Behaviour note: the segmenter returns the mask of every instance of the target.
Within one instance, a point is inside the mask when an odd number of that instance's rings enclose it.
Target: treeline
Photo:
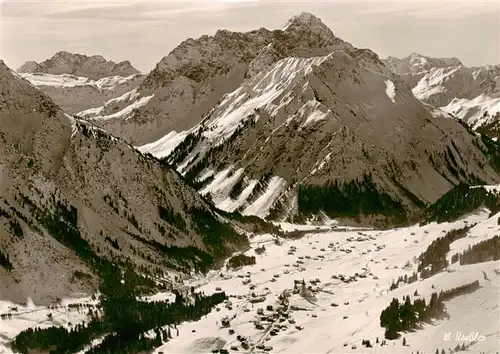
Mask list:
[[[88,324],[78,324],[75,328],[70,330],[60,327],[50,327],[45,329],[35,328],[30,328],[20,333],[13,341],[12,347],[21,353],[30,353],[32,350],[47,351],[51,354],[60,354],[73,353],[83,348],[96,337],[100,335],[105,330],[104,325],[101,321],[96,318],[92,318]]]
[[[195,223],[195,228],[203,238],[203,242],[208,251],[216,257],[221,257],[228,254],[232,245],[238,245],[240,246],[248,243],[246,236],[237,233],[231,225],[218,219],[215,214],[208,210],[204,210],[196,208],[191,208],[188,213],[192,216],[192,219]]]
[[[484,145],[487,148],[485,149],[479,144],[476,145],[481,149],[483,153],[490,163],[491,166],[498,172],[500,172],[500,144],[487,136],[485,134],[481,134],[481,140]]]
[[[255,256],[247,256],[244,254],[239,254],[232,257],[228,260],[227,267],[230,268],[234,269],[249,265],[253,265],[257,262]]]
[[[423,215],[421,225],[429,223],[434,221],[439,223],[452,221],[456,220],[462,216],[473,212],[481,207],[486,207],[493,213],[497,212],[500,207],[500,198],[496,195],[481,187],[472,187],[466,184],[459,184],[439,199],[426,210]]]
[[[240,196],[244,189],[246,187],[245,182],[243,177],[241,177],[234,185],[231,190],[229,195],[232,200],[237,200],[239,196]]]
[[[419,323],[426,322],[438,317],[446,316],[444,302],[458,296],[472,292],[479,288],[479,281],[474,282],[445,291],[438,293],[432,293],[430,301],[427,305],[425,299],[417,298],[412,302],[409,296],[404,297],[402,304],[397,298],[393,298],[389,306],[381,312],[380,319],[380,326],[386,329],[385,334],[385,338],[390,340],[399,338],[399,332],[406,331],[416,328]]]
[[[11,217],[9,213],[0,207],[0,218],[7,218],[9,221],[9,226],[11,234],[18,237],[22,238],[24,235],[23,229],[22,229],[21,225],[17,219],[13,217]]]
[[[181,214],[177,213],[173,210],[173,208],[168,205],[163,206],[159,205],[158,208],[159,215],[161,219],[174,226],[179,230],[181,231],[185,231],[186,229],[186,223]]]
[[[112,334],[108,334],[100,344],[85,353],[94,354],[135,353],[151,349],[160,346],[167,337],[161,327],[180,324],[185,321],[196,321],[211,311],[215,306],[228,299],[225,293],[216,293],[210,296],[206,296],[199,294],[192,294],[193,300],[189,301],[177,292],[175,302],[171,304],[167,302],[157,302],[149,303],[141,301],[129,301],[126,305],[127,309],[115,301],[113,306],[106,305],[104,318],[111,327]],[[150,330],[154,330],[155,336],[151,339],[144,335]]]
[[[120,250],[120,247],[117,239],[112,239],[108,236],[106,236],[105,239],[105,241],[109,243],[111,246],[117,250]]]
[[[169,163],[174,166],[176,166],[185,160],[189,154],[196,146],[202,139],[202,129],[200,128],[197,132],[189,133],[186,137],[165,159]]]
[[[447,232],[445,236],[434,240],[419,257],[418,271],[423,279],[427,278],[446,268],[449,265],[446,256],[450,249],[450,244],[459,239],[466,237],[467,233],[474,225],[470,225],[459,229],[454,229]]]
[[[298,199],[299,211],[306,216],[317,214],[323,210],[330,217],[347,217],[356,218],[362,215],[383,215],[401,221],[407,220],[404,208],[401,203],[392,199],[390,195],[384,192],[379,192],[373,182],[371,174],[365,174],[360,181],[355,180],[342,184],[336,180],[332,183],[325,186],[299,186]]]
[[[10,271],[14,268],[13,267],[10,261],[9,257],[7,253],[3,253],[0,249],[0,266],[9,271]]]
[[[166,257],[166,265],[171,268],[183,272],[188,272],[194,269],[195,270],[203,273],[207,272],[214,263],[214,258],[206,252],[194,246],[181,247],[173,246],[167,246],[154,240],[148,240],[140,237],[134,234],[130,235],[142,243],[151,247],[160,254]]]
[[[397,280],[394,283],[394,281],[391,283],[390,290],[394,290],[398,288],[400,283],[406,284],[410,284],[417,281],[418,279],[418,275],[416,272],[412,272],[414,273],[410,276],[409,277],[406,273],[404,276],[399,276]]]
[[[469,247],[464,251],[460,253],[454,254],[451,259],[452,263],[460,262],[460,265],[473,264],[491,261],[496,261],[500,260],[500,237],[497,235],[490,239],[482,241],[479,243]]]
[[[175,301],[171,303],[164,301],[148,303],[137,299],[142,284],[141,279],[137,277],[131,269],[127,269],[123,274],[119,268],[111,266],[103,276],[106,280],[101,281],[101,294],[100,303],[103,314],[99,317],[96,313],[87,325],[81,324],[70,330],[59,327],[29,329],[22,332],[16,337],[12,344],[13,348],[22,353],[28,353],[32,350],[40,350],[47,351],[51,354],[68,354],[81,350],[94,339],[104,336],[104,340],[100,344],[85,353],[91,354],[116,353],[136,353],[158,347],[168,336],[163,335],[164,331],[160,328],[169,325],[176,325],[186,321],[196,321],[211,311],[213,307],[228,299],[227,295],[222,292],[207,296],[202,294],[192,293],[187,297],[177,292]],[[157,334],[152,339],[144,334],[153,329]]]
[[[17,219],[13,219],[9,221],[10,230],[12,235],[22,238],[24,235],[23,229],[22,228],[20,224]]]
[[[385,328],[385,338],[390,340],[399,338],[399,332],[403,331],[407,331],[416,327],[419,322],[429,320],[434,317],[438,316],[443,313],[444,308],[438,299],[437,293],[433,293],[429,303],[427,306],[425,299],[415,299],[412,304],[410,297],[406,296],[401,304],[397,298],[393,298],[389,306],[383,310],[380,316],[380,323],[381,327]]]
[[[253,215],[243,215],[239,212],[228,212],[218,209],[216,212],[225,218],[231,220],[233,223],[246,230],[253,233],[268,233],[277,234],[282,233],[281,228],[277,226],[272,223]]]
[[[470,283],[451,289],[443,291],[441,291],[439,295],[439,299],[442,301],[446,301],[450,300],[455,297],[471,293],[475,291],[480,288],[480,286],[479,281],[475,281],[471,283]]]

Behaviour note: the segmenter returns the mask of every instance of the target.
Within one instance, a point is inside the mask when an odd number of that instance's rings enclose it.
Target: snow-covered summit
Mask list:
[[[455,57],[449,58],[433,58],[416,53],[412,53],[406,57],[400,58],[390,56],[385,59],[384,60],[385,65],[394,72],[400,75],[415,75],[426,72],[434,68],[457,67],[463,65],[461,61]]]
[[[321,20],[321,19],[310,13],[307,12],[303,12],[298,15],[293,16],[288,20],[283,29],[284,30],[290,29],[294,27],[300,26],[301,27],[306,26],[312,28],[321,29],[328,28]]]
[[[179,172],[196,180],[204,194],[209,194],[218,207],[227,211],[253,212],[257,208],[250,208],[262,195],[266,197],[266,210],[259,209],[258,216],[267,216],[278,208],[284,213],[298,208],[297,189],[302,185],[327,186],[337,182],[343,183],[362,178],[364,171],[370,171],[380,179],[386,177],[386,168],[374,163],[381,155],[397,166],[415,166],[405,171],[399,170],[401,180],[393,185],[377,185],[380,189],[401,197],[401,184],[427,203],[434,201],[437,195],[429,192],[427,183],[416,182],[415,170],[425,170],[434,175],[433,180],[437,189],[443,188],[438,194],[446,192],[448,182],[430,163],[430,156],[441,156],[454,136],[463,136],[465,128],[455,121],[431,121],[431,112],[412,93],[400,78],[389,71],[374,52],[342,45],[327,54],[311,57],[289,56],[279,60],[279,41],[269,43],[252,62],[262,64],[235,89],[222,96],[216,104],[207,110],[202,122],[189,129],[171,131],[152,143],[138,145],[140,150],[168,160],[177,167]],[[461,140],[460,155],[485,159],[469,138]],[[471,159],[467,167],[474,169],[488,180],[492,170],[484,170]],[[440,129],[436,130],[434,124],[440,124]],[[426,146],[416,150],[415,145]]]
[[[110,60],[106,60],[102,55],[95,55],[89,56],[77,53],[70,53],[66,51],[60,51],[55,53],[52,57],[40,63],[33,61],[29,61],[22,65],[17,71],[20,73],[42,73],[59,75],[66,74],[87,77],[93,80],[97,80],[105,77],[116,76],[128,76],[141,73],[135,69],[129,61],[123,61],[116,63]]]
[[[415,96],[422,101],[463,120],[475,129],[480,129],[493,134],[492,137],[497,137],[498,133],[496,128],[500,109],[497,104],[500,97],[500,65],[471,68],[467,67],[458,59],[454,57],[448,58],[432,58],[415,53],[411,53],[408,57],[402,58],[389,57],[383,61],[390,70],[399,75],[407,82],[412,89]]]
[[[139,145],[150,143],[171,132],[189,129],[199,123],[207,112],[215,106],[227,94],[233,91],[247,79],[255,76],[271,67],[280,60],[288,58],[309,58],[327,55],[339,49],[352,50],[353,46],[337,37],[319,18],[307,13],[302,13],[292,18],[285,30],[270,30],[262,28],[247,32],[235,32],[224,29],[219,30],[212,36],[204,35],[196,39],[190,38],[182,42],[166,56],[162,58],[140,86],[138,99],[149,96],[154,93],[154,97],[145,105],[134,111],[134,116],[126,121],[112,121],[102,122],[104,129],[111,130],[113,134]]]
[[[88,56],[80,54],[75,54],[64,51],[59,51],[50,58],[40,63],[32,61],[26,63],[18,69],[19,74],[49,96],[68,113],[72,114],[101,107],[103,103],[118,97],[136,88],[143,80],[145,76],[141,74],[127,60],[117,63],[107,60],[101,55]],[[115,108],[115,111],[123,108]]]

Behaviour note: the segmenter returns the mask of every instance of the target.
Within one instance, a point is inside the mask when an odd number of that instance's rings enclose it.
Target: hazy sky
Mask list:
[[[336,35],[358,47],[368,47],[383,57],[390,55],[402,57],[414,52],[437,57],[457,57],[467,65],[500,64],[500,0],[464,1],[435,0],[393,1],[276,1],[245,1],[237,0],[215,1],[172,1],[162,0],[150,1],[130,0],[112,1],[83,0],[77,1],[39,0],[35,1],[19,0],[0,0],[0,56],[11,68],[17,68],[27,60],[43,61],[58,51],[63,50],[90,55],[98,54],[115,61],[130,60],[135,67],[144,72],[151,70],[158,61],[183,40],[205,34],[213,35],[217,29],[225,28],[236,31],[245,31],[262,27],[272,29],[281,28],[290,17],[303,11],[311,12],[322,19]]]

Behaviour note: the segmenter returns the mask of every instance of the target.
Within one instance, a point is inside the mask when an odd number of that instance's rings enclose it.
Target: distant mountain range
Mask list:
[[[469,68],[465,66],[456,58],[446,58],[438,59],[426,57],[415,53],[401,59],[390,57],[383,61],[387,67],[400,76],[410,85],[415,96],[424,102],[430,104],[444,112],[460,119],[476,130],[480,130],[493,138],[499,138],[497,127],[500,120],[500,65]]]
[[[369,49],[356,48],[338,37],[314,15],[301,13],[276,30],[260,29],[244,33],[225,30],[182,42],[147,74],[140,74],[129,62],[114,63],[101,57],[60,52],[42,63],[28,62],[15,72],[0,61],[0,325],[0,352],[115,353],[220,352],[293,351],[315,350],[397,352],[493,349],[497,340],[498,246],[500,198],[499,67],[467,68],[456,58],[436,59],[413,54],[405,58],[381,58]],[[479,331],[485,339],[452,348],[441,338],[451,328]],[[75,293],[87,293],[89,298],[74,300]]]
[[[458,59],[434,59],[415,54],[403,59],[390,57],[384,60],[368,49],[359,49],[340,39],[314,15],[303,13],[290,19],[281,30],[262,29],[241,33],[219,30],[215,35],[186,40],[160,61],[146,77],[133,81],[132,89],[95,107],[90,107],[75,114],[139,147],[140,151],[163,158],[175,167],[204,195],[209,195],[220,209],[264,217],[283,218],[302,217],[324,211],[331,217],[359,217],[368,220],[398,219],[413,213],[434,201],[458,183],[495,183],[500,178],[485,144],[455,117],[477,130],[495,121],[498,86],[498,67],[466,69]],[[349,202],[349,208],[326,206],[334,197],[340,203],[370,194],[369,206]],[[49,86],[38,86],[51,96]],[[66,64],[52,70],[63,71]]]
[[[145,77],[127,61],[116,63],[106,60],[101,56],[87,56],[79,54],[72,54],[64,51],[57,53],[51,58],[39,64],[35,62],[27,62],[18,69],[19,74],[52,98],[55,102],[69,114],[76,114],[87,109],[101,106],[108,102],[108,109],[115,113],[121,109],[120,99],[139,86]],[[91,112],[97,112],[94,108]]]
[[[54,75],[66,74],[88,78],[92,80],[97,80],[111,76],[129,76],[141,73],[135,69],[129,61],[124,61],[117,63],[107,60],[100,55],[87,56],[80,54],[75,54],[64,51],[56,52],[53,57],[40,63],[32,61],[27,62],[20,67],[17,71],[20,73],[42,73]]]

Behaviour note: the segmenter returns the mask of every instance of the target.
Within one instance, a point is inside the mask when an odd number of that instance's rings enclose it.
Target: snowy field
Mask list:
[[[70,299],[62,299],[59,304],[55,304],[50,306],[37,306],[28,298],[24,305],[15,304],[7,301],[0,301],[0,314],[9,314],[13,317],[6,319],[0,319],[0,354],[9,354],[13,352],[6,347],[6,343],[10,342],[17,334],[24,330],[37,327],[44,328],[55,326],[60,326],[68,329],[73,328],[87,319],[87,315],[90,307],[94,311],[98,301],[87,295],[83,294]],[[99,296],[96,294],[95,299]]]
[[[277,245],[272,235],[254,237],[251,248],[246,254],[256,256],[257,263],[237,271],[212,272],[206,277],[193,282],[202,292],[211,293],[221,289],[231,295],[230,304],[223,305],[198,322],[185,323],[179,327],[179,336],[157,349],[154,353],[193,353],[210,352],[222,343],[230,352],[261,352],[265,350],[278,353],[417,353],[435,353],[436,348],[448,350],[464,343],[469,353],[496,352],[499,347],[499,294],[500,276],[495,273],[499,266],[496,261],[462,266],[457,263],[450,266],[448,270],[421,281],[402,285],[397,289],[389,291],[390,284],[400,276],[411,275],[417,268],[415,260],[433,240],[444,235],[448,230],[464,227],[464,220],[452,223],[436,224],[384,231],[365,231],[329,232],[310,234],[299,240],[280,240],[281,245]],[[450,319],[436,321],[412,333],[403,333],[400,340],[390,341],[384,347],[376,343],[377,336],[382,341],[385,331],[380,326],[379,319],[381,311],[388,306],[393,297],[410,296],[413,301],[415,291],[428,302],[432,293],[470,283],[476,280],[480,282],[480,289],[471,294],[459,296],[445,303]],[[468,223],[479,223],[469,231],[468,236],[451,245],[450,256],[470,245],[492,237],[499,231],[497,223],[498,215],[491,218],[484,212],[467,218]],[[293,291],[294,280],[304,280],[311,286],[310,280],[320,280],[306,296],[292,293],[288,299],[291,310],[287,318],[269,322],[262,319],[274,313],[266,309],[269,304],[276,310],[280,294]],[[474,342],[461,337],[459,332],[465,335],[475,332],[484,337]],[[252,347],[248,350],[242,349],[238,335],[244,336]],[[229,328],[223,328],[221,320],[227,316],[230,320],[230,328],[235,334],[229,334]],[[311,229],[311,226],[287,225],[283,229]],[[339,274],[357,279],[347,283],[338,279]],[[254,249],[264,245],[266,252],[257,256]],[[369,340],[373,348],[362,347],[361,340]],[[271,330],[280,326],[277,335],[270,335]],[[449,341],[443,340],[447,332],[452,333]],[[256,329],[255,320],[263,326]],[[406,338],[406,346],[402,345],[402,337]],[[483,270],[489,279],[484,278]]]
[[[37,86],[69,87],[86,86],[92,86],[102,90],[107,89],[113,89],[117,86],[128,82],[136,78],[138,75],[131,75],[126,77],[118,76],[105,77],[98,80],[92,80],[88,78],[67,74],[62,74],[58,75],[41,73],[20,73],[19,76],[29,81],[32,85]]]
[[[500,213],[488,219],[488,212],[484,211],[453,223],[433,224],[383,231],[321,228],[320,232],[312,225],[281,224],[283,230],[307,230],[312,232],[300,239],[278,239],[272,235],[259,235],[251,239],[251,248],[245,254],[256,257],[256,264],[236,270],[223,269],[211,272],[205,276],[186,280],[184,285],[193,286],[207,294],[224,290],[231,298],[198,322],[186,322],[179,326],[179,335],[157,348],[154,353],[209,353],[214,349],[223,347],[231,352],[248,353],[270,352],[281,353],[420,353],[435,353],[436,349],[448,351],[464,343],[468,353],[497,352],[500,341],[499,311],[500,279],[498,261],[461,266],[457,263],[450,265],[448,269],[427,279],[401,285],[395,290],[389,291],[390,284],[400,276],[411,275],[417,268],[416,258],[436,239],[450,230],[477,223],[465,237],[451,244],[448,257],[497,234],[500,229],[497,223]],[[432,293],[450,289],[478,280],[481,287],[472,293],[456,297],[444,303],[450,319],[437,320],[412,333],[402,333],[401,338],[381,346],[380,342],[384,336],[384,328],[380,327],[380,313],[394,297],[401,299],[405,296],[424,298],[428,302]],[[17,313],[11,320],[2,321],[0,328],[0,353],[11,353],[1,347],[23,329],[37,325],[46,326],[55,323],[66,326],[84,320],[84,315],[71,310],[64,301],[59,311],[51,311],[53,317],[50,321],[47,316],[50,310],[33,306],[18,306]],[[285,293],[289,303],[289,310],[278,315],[276,308]],[[11,312],[12,304],[0,302],[0,313]],[[306,289],[293,292],[295,280],[306,283]],[[163,293],[149,298],[152,300],[170,298],[171,294]],[[362,340],[369,340],[373,347],[368,349],[362,345]],[[266,248],[263,254],[256,254],[255,249],[262,246]],[[250,347],[242,348],[242,335]],[[230,323],[223,323],[226,317]],[[406,345],[401,342],[404,336]]]

